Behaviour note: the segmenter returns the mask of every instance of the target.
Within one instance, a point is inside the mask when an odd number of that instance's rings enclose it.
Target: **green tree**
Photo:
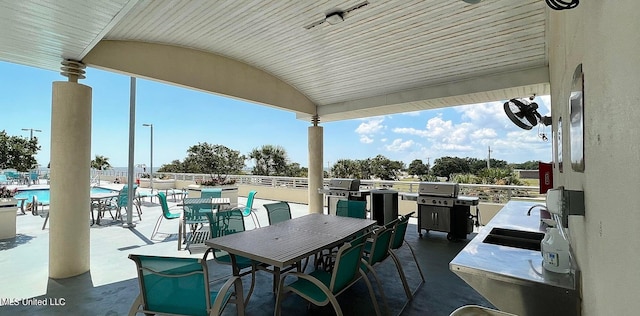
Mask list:
[[[31,140],[25,137],[15,136],[9,136],[4,129],[0,134],[0,169],[16,169],[17,171],[24,172],[28,171],[37,167],[37,161],[34,157],[41,148],[38,144],[38,139],[34,136]]]
[[[453,174],[460,173],[470,173],[470,168],[467,160],[461,158],[448,156],[439,158],[434,161],[434,165],[431,170],[434,175],[444,177],[450,178]]]
[[[532,161],[528,161],[521,163],[517,163],[511,164],[511,167],[514,169],[527,170],[537,170],[539,167],[539,161],[535,160],[530,160]]]
[[[465,158],[469,164],[470,172],[476,175],[478,175],[483,169],[487,169],[487,163],[486,159],[469,158]],[[508,165],[506,161],[502,160],[499,160],[491,158],[490,163],[491,168],[507,168]]]
[[[186,172],[185,168],[180,160],[173,160],[171,163],[167,164],[163,164],[158,170],[158,172],[177,173],[184,173]]]
[[[109,158],[101,155],[96,155],[94,159],[91,162],[91,168],[93,168],[97,170],[104,170],[111,169],[112,167],[109,162]]]
[[[393,161],[389,159],[382,155],[378,155],[371,160],[371,168],[373,176],[382,180],[397,180],[400,173],[404,167],[404,163],[400,161]]]
[[[254,166],[251,172],[255,175],[277,176],[286,175],[289,163],[286,151],[282,146],[264,145],[262,147],[253,149],[249,154],[249,158],[254,159]]]
[[[308,175],[308,168],[304,167],[301,167],[299,163],[292,163],[288,164],[284,175],[290,177],[307,177]]]
[[[331,174],[336,178],[360,178],[361,174],[360,168],[360,164],[358,161],[349,159],[340,159],[331,167]]]
[[[182,164],[184,172],[203,173],[208,173],[215,182],[224,183],[228,174],[239,174],[244,167],[245,156],[240,154],[239,151],[234,150],[222,145],[215,145],[204,142],[190,147],[187,151],[187,156]]]
[[[522,182],[514,171],[508,168],[492,168],[488,169],[483,169],[478,176],[480,183],[485,184],[508,185],[522,185]]]
[[[421,176],[428,174],[429,170],[428,166],[424,164],[422,160],[418,159],[415,159],[410,163],[408,169],[407,167],[407,171],[410,175]]]

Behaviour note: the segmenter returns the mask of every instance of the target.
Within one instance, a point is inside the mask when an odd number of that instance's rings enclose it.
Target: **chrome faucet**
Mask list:
[[[547,207],[545,205],[541,204],[536,204],[529,208],[528,213],[527,211],[527,216],[530,216],[532,210],[537,207],[540,207],[546,210],[547,211],[548,211]]]

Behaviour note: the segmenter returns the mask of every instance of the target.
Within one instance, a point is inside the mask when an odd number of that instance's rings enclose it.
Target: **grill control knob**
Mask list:
[[[445,200],[444,203],[446,205],[449,203]]]
[[[422,199],[421,202],[423,204],[427,201],[424,199]]]
[[[435,199],[431,202],[433,202],[433,204],[437,204],[437,201]]]

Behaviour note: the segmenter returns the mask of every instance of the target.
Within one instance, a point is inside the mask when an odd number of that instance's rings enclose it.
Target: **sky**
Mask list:
[[[504,99],[500,101],[334,122],[319,123],[324,127],[324,168],[341,159],[364,159],[382,155],[392,160],[402,161],[407,165],[416,158],[426,163],[445,156],[469,157],[486,160],[490,146],[492,158],[518,164],[530,160],[551,161],[551,142],[542,140],[541,132],[551,139],[551,128],[540,125],[528,131],[519,128],[509,121],[503,110]],[[150,165],[150,128],[141,124],[153,124],[153,169],[175,160],[184,160],[189,147],[205,142],[223,145],[248,156],[249,152],[264,145],[279,145],[285,149],[291,162],[296,162],[303,166],[308,166],[307,130],[311,123],[296,119],[295,113],[144,79],[137,79],[135,130],[135,164]],[[50,162],[51,108],[52,81],[67,81],[57,72],[3,62],[0,62],[0,130],[4,130],[11,136],[29,137],[30,132],[21,129],[39,129],[33,136],[38,137],[41,149],[37,155],[38,163],[44,167]],[[130,78],[123,75],[87,67],[87,78],[79,82],[92,87],[92,159],[97,155],[106,156],[113,167],[127,167],[128,159]],[[549,95],[535,98],[541,115],[550,115]],[[254,165],[247,160],[247,167]]]

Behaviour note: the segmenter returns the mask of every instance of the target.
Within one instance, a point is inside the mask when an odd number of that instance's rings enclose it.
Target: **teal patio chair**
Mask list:
[[[205,261],[197,258],[185,258],[150,256],[129,254],[129,258],[135,262],[138,277],[140,292],[129,311],[129,315],[134,315],[138,313],[151,314],[194,315],[219,315],[228,303],[236,304],[240,315],[244,315],[244,309],[242,287],[242,282],[239,277],[232,277],[227,280],[219,291],[212,291],[210,287],[208,269]],[[239,291],[231,291],[234,286]]]
[[[263,205],[267,212],[269,224],[270,225],[292,219],[289,203],[282,201],[281,202],[271,203]]]
[[[116,210],[115,218],[122,220],[122,214],[121,209],[125,209],[125,212],[129,212],[128,207],[128,185],[125,184],[119,192],[118,197],[116,197],[115,201],[112,206],[109,210],[109,212],[111,208]],[[136,198],[135,200],[136,195],[137,185],[133,184],[133,194],[134,198],[132,207],[135,207],[139,217],[140,221],[142,212],[140,206],[136,202]]]
[[[361,267],[364,262],[362,258],[364,246],[363,239],[365,235],[341,246],[337,253],[334,267],[332,271],[316,270],[308,274],[297,272],[290,272],[285,274],[280,280],[274,315],[279,316],[281,313],[281,304],[285,296],[291,292],[296,294],[313,304],[319,306],[324,306],[330,303],[338,316],[343,315],[336,297],[362,278],[368,287],[370,296],[377,316],[381,314],[371,284],[365,274]],[[285,286],[285,282],[289,276],[296,276],[297,280]]]
[[[348,200],[338,200],[336,206],[336,216],[340,216],[347,217],[365,219],[366,217],[366,201]],[[332,249],[328,249],[330,253],[322,253],[318,256],[324,259],[322,263],[326,269],[331,269],[337,248]],[[361,232],[355,236],[361,236]]]
[[[30,183],[34,184],[38,184],[39,182],[39,174],[35,172],[31,172],[29,175],[29,179]]]
[[[181,212],[173,213],[170,209],[167,202],[167,198],[165,194],[160,191],[157,195],[162,209],[162,213],[159,217],[155,225],[151,235],[151,241],[157,233],[163,219],[171,220],[174,219],[179,219],[181,215]],[[181,230],[182,226],[179,226],[178,236],[181,236]],[[178,243],[181,243],[180,238],[178,238]]]
[[[212,214],[212,206],[210,202],[202,203],[189,203],[189,198],[185,198],[183,206],[183,216],[180,224],[182,229],[180,229],[182,236],[180,236],[179,251],[181,248],[181,244],[184,243],[186,250],[190,250],[190,245],[196,243],[204,243],[205,240],[209,238],[208,233],[200,230],[204,225],[208,223],[207,214]]]
[[[257,191],[253,190],[248,193],[246,205],[237,205],[239,206],[232,208],[234,209],[238,209],[242,211],[242,215],[245,217],[251,217],[253,221],[255,227],[258,228],[260,227],[260,224],[256,215],[253,208],[253,204],[255,196],[257,193]]]
[[[389,307],[388,302],[384,293],[384,289],[381,284],[380,278],[373,267],[385,260],[389,255],[390,250],[389,249],[394,230],[391,228],[382,226],[375,229],[371,234],[371,238],[366,241],[364,247],[364,257],[365,261],[362,268],[365,273],[371,272],[376,282],[385,306],[387,313],[389,313]]]
[[[209,222],[210,236],[214,238],[245,231],[244,218],[241,210],[228,210],[214,213],[210,212],[205,214]],[[212,248],[208,248],[203,256],[203,260],[206,260],[209,254],[212,254],[215,262],[224,265],[231,265],[235,275],[242,276],[251,274],[251,283],[249,291],[244,302],[247,305],[251,296],[255,285],[255,273],[258,263],[242,256],[235,256],[235,265],[234,267],[230,254],[221,250]],[[240,271],[250,269],[243,272]]]
[[[222,189],[218,188],[204,188],[202,189],[201,190],[201,198],[221,198],[222,196]],[[213,210],[210,206],[208,209],[201,209],[201,212],[212,211],[217,211],[219,207],[215,206]]]
[[[9,184],[9,180],[5,174],[0,174],[0,184],[3,185],[7,185]]]
[[[395,264],[402,281],[405,292],[409,300],[411,300],[415,292],[426,282],[421,268],[418,262],[413,249],[405,239],[405,234],[407,229],[409,218],[416,212],[412,212],[403,216],[398,219],[387,224],[387,227],[393,227],[394,232],[390,243],[389,254]],[[402,247],[403,244],[407,245],[412,255],[421,279],[420,283],[413,292],[409,288],[404,271],[398,257],[394,252],[395,251]]]
[[[348,200],[338,200],[336,207],[336,215],[339,216],[350,217],[355,218],[359,218],[363,219],[366,218],[366,207],[367,203],[366,201]]]

